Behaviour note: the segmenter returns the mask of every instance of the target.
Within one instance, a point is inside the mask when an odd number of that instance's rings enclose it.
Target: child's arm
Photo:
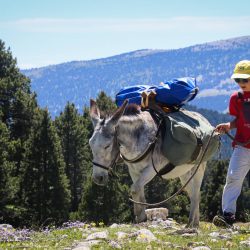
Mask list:
[[[222,123],[216,126],[216,131],[222,134],[226,132],[229,132],[229,130],[236,128],[236,119],[237,121],[236,117],[233,121],[226,123]]]

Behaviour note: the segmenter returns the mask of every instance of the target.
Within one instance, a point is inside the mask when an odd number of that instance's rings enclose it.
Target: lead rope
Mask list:
[[[153,204],[141,202],[133,200],[134,199],[129,198],[129,200],[136,204],[145,205],[151,207],[158,206],[171,200],[172,199],[184,190],[184,189],[189,183],[197,172],[206,153],[208,149],[208,147],[215,131],[215,128],[212,132],[206,145],[203,152],[202,153],[199,161],[197,165],[197,167],[191,176],[187,181],[178,191],[168,198],[160,202],[156,203],[151,203]]]
[[[226,135],[233,141],[238,145],[242,146],[243,147],[249,144],[250,142],[250,140],[246,141],[248,142],[242,143],[236,140],[235,139],[229,132],[225,132]]]

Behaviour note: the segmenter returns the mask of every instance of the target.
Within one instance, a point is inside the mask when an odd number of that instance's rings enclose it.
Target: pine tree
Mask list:
[[[6,165],[9,173],[4,177],[8,182],[6,190],[8,190],[8,195],[6,195],[2,198],[2,205],[4,208],[4,221],[15,224],[20,218],[20,185],[20,168],[23,158],[24,144],[28,137],[33,123],[33,116],[37,107],[36,98],[35,94],[31,92],[30,85],[30,80],[21,73],[16,64],[16,60],[12,56],[10,49],[6,49],[4,42],[0,40],[0,113],[1,129],[0,140],[5,141],[5,137],[8,133],[8,146],[3,141],[3,145],[5,145],[4,154],[1,158],[4,162],[1,167],[6,169]]]
[[[213,160],[214,161],[209,161],[208,164],[205,174],[201,190],[202,190],[201,195],[201,211],[202,219],[209,220],[211,221],[215,215],[220,214],[221,214],[221,203],[223,188],[225,184],[226,180],[226,174],[228,166],[228,161],[220,160],[219,161]]]
[[[47,110],[42,110],[40,115],[37,120],[37,122],[26,144],[25,153],[25,160],[23,166],[23,175],[22,184],[24,205],[27,210],[27,215],[31,216],[24,219],[27,224],[39,225],[47,223],[59,223],[64,221],[68,218],[68,214],[70,197],[68,186],[68,180],[65,173],[65,165],[62,154],[62,151],[59,138],[50,118]]]
[[[35,94],[31,93],[30,84],[30,80],[25,76],[21,73],[16,64],[16,59],[13,59],[10,49],[5,50],[5,44],[0,39],[0,108],[2,121],[4,122],[10,131],[11,139],[23,139],[27,138],[32,122],[32,117],[35,107],[37,106],[35,98],[36,98]]]
[[[70,212],[77,212],[82,192],[83,183],[86,175],[85,156],[86,145],[88,141],[88,132],[84,125],[81,117],[78,113],[74,105],[74,104],[67,103],[63,113],[60,114],[60,115],[55,121],[59,137],[60,137],[63,150],[63,154],[66,167],[65,166],[67,176],[70,182],[71,198],[71,205]]]
[[[133,218],[133,212],[132,203],[128,201],[130,191],[129,190],[129,186],[121,180],[117,180],[111,179],[106,187],[95,185],[92,180],[90,175],[86,182],[85,187],[83,194],[81,203],[79,207],[79,218],[86,221],[92,222],[104,222],[106,225],[114,222],[118,223],[127,222],[131,222]],[[124,170],[120,169],[117,174],[121,177]],[[127,173],[124,174],[127,175]]]
[[[0,121],[0,198],[1,196],[0,203],[0,224],[2,220],[2,222],[6,222],[6,217],[8,202],[9,204],[12,195],[12,191],[11,187],[12,185],[10,177],[11,170],[13,166],[13,163],[9,161],[11,149],[11,144],[9,140],[9,132],[6,126],[3,122]]]
[[[109,115],[113,113],[116,108],[116,106],[115,104],[110,97],[107,96],[104,91],[101,91],[98,96],[96,100],[97,104],[101,111],[101,117],[104,117]]]

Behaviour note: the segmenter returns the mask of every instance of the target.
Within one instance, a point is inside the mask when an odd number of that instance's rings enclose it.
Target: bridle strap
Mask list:
[[[96,162],[92,161],[92,164],[99,167],[108,171],[110,170],[110,167],[107,167]]]
[[[111,176],[115,176],[117,175],[113,172],[113,168],[116,164],[117,160],[120,156],[119,150],[116,156],[112,162],[108,167],[93,161],[92,160],[92,164],[105,170],[109,172],[107,173]]]

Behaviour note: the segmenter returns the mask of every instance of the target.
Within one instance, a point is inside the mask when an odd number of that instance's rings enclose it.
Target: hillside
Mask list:
[[[32,89],[37,93],[39,104],[44,107],[47,106],[53,116],[58,115],[63,109],[67,101],[73,102],[81,111],[84,106],[89,104],[89,99],[96,97],[99,92],[103,90],[109,95],[113,97],[122,87],[131,85],[142,84],[157,84],[176,77],[189,76],[196,77],[201,92],[191,104],[199,107],[211,109],[222,112],[226,110],[229,96],[233,90],[237,87],[230,79],[232,71],[236,62],[240,60],[250,58],[250,36],[242,37],[202,44],[174,50],[141,50],[101,59],[86,61],[76,61],[34,69],[26,70],[22,72],[32,80]]]

